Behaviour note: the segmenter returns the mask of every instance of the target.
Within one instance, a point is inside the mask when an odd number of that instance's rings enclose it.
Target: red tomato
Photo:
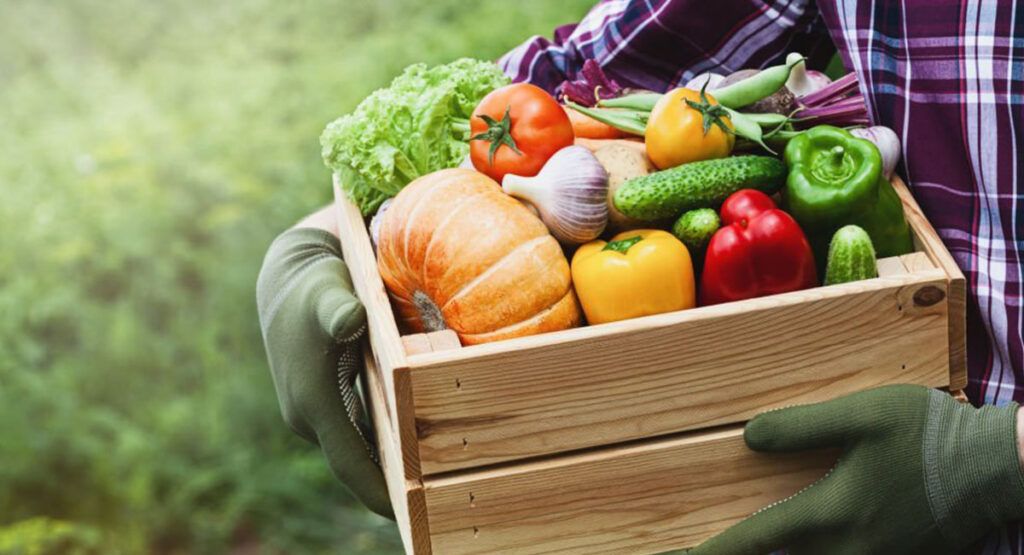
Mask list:
[[[573,129],[568,117],[557,101],[541,88],[531,84],[519,83],[496,89],[483,98],[472,114],[470,147],[471,159],[475,168],[500,183],[505,175],[510,173],[522,176],[535,176],[554,153],[574,143]]]

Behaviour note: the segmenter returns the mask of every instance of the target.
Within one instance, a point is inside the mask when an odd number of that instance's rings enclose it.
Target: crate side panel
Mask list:
[[[406,479],[399,433],[392,418],[392,402],[386,390],[381,370],[376,364],[368,349],[364,349],[365,370],[365,380],[367,397],[377,442],[378,454],[386,482],[395,518],[406,552],[412,555],[430,555],[431,552],[423,488],[420,482]]]
[[[340,242],[344,258],[349,270],[357,296],[366,308],[369,337],[377,363],[383,368],[389,370],[407,366],[405,351],[383,281],[379,274],[376,258],[365,223],[359,210],[342,191],[335,175],[334,190]],[[390,379],[385,371],[385,380]]]
[[[416,358],[411,373],[422,472],[429,474],[743,421],[758,412],[783,405],[819,401],[887,383],[915,383],[931,386],[948,386],[947,321],[943,301],[916,310],[913,295],[925,288],[945,291],[946,277],[936,269],[930,273],[905,274],[714,307],[714,317],[689,319],[682,313],[574,330],[572,341],[556,341],[553,334],[528,339],[476,357],[477,347],[463,348],[453,357],[417,367]]]
[[[835,460],[836,454],[819,452],[796,455],[766,455],[749,451],[743,443],[740,426],[724,432],[700,434],[704,439],[656,440],[638,447],[614,448],[598,453],[433,481],[427,479],[424,492],[430,517],[431,542],[435,552],[462,555],[493,553],[537,554],[542,553],[653,553],[692,546],[715,534],[771,502],[789,496],[819,478]]]
[[[906,185],[897,175],[893,180],[893,186],[903,203],[906,216],[915,238],[915,244],[928,255],[932,262],[946,273],[948,281],[948,311],[950,388],[954,390],[966,388],[967,382],[966,327],[966,310],[967,294],[965,277],[932,225],[927,219]]]

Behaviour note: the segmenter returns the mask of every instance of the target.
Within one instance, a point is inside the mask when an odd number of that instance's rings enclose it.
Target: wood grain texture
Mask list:
[[[915,383],[931,386],[948,386],[947,325],[944,302],[930,302],[947,287],[946,275],[935,269],[636,319],[442,352],[409,357],[422,471],[425,475],[743,421],[764,410],[793,403],[813,402],[888,383]],[[915,295],[926,288],[930,292],[919,306],[914,304]]]
[[[836,459],[836,453],[818,452],[789,455],[764,455],[747,450],[742,439],[742,428],[738,426],[721,431],[698,433],[495,469],[426,480],[424,486],[433,551],[447,555],[506,554],[552,554],[654,553],[692,546],[717,533],[769,503],[789,496],[821,477]]]
[[[407,479],[418,479],[420,475],[417,440],[409,377],[405,351],[384,285],[377,268],[376,260],[364,219],[358,209],[343,193],[336,174],[334,180],[335,205],[337,210],[340,243],[346,263],[352,276],[357,295],[366,308],[369,340],[375,365],[379,369],[384,395],[381,399],[387,402],[386,411],[398,442],[395,447],[401,454],[403,462],[402,469]]]
[[[458,336],[453,330],[445,329],[426,334],[428,340],[431,346],[431,351],[435,352],[461,348],[461,343]]]
[[[967,384],[966,323],[966,302],[967,298],[966,283],[964,275],[932,226],[927,219],[906,185],[897,175],[893,180],[893,186],[903,203],[906,216],[914,235],[915,243],[920,251],[925,252],[934,264],[946,273],[948,281],[948,289],[949,320],[948,324],[949,334],[948,343],[949,347],[950,389],[964,389]]]
[[[410,355],[428,353],[433,350],[429,339],[425,333],[417,333],[419,334],[402,335],[401,339],[406,355]]]
[[[406,366],[405,355],[395,318],[384,285],[377,268],[376,260],[364,220],[358,209],[343,193],[338,183],[338,176],[334,175],[335,205],[337,209],[340,242],[344,258],[352,277],[357,296],[366,308],[370,341],[374,355],[380,368],[389,370]],[[390,387],[390,378],[385,371],[385,379]]]
[[[381,371],[368,349],[364,349],[366,387],[381,465],[383,469],[396,521],[406,552],[415,555],[431,555],[431,550],[424,493],[421,481],[405,477],[405,463],[402,458],[400,438],[390,411],[391,404]]]
[[[879,277],[891,277],[909,273],[899,257],[892,257],[882,258],[877,260],[877,269]]]
[[[925,271],[935,269],[936,266],[925,252],[913,252],[899,257],[901,262],[909,273],[914,273],[920,271]]]

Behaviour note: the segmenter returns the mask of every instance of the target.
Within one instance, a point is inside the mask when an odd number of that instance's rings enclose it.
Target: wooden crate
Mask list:
[[[895,185],[914,233],[916,253],[878,260],[879,278],[462,348],[452,331],[401,337],[380,276],[363,218],[335,184],[342,247],[358,294],[368,311],[367,388],[389,489],[406,551],[414,554],[539,553],[653,553],[694,545],[770,502],[790,495],[822,475],[835,456],[829,453],[771,456],[749,452],[742,443],[742,424],[758,412],[786,405],[815,402],[883,384],[912,383],[958,390],[966,386],[964,277],[902,182]]]

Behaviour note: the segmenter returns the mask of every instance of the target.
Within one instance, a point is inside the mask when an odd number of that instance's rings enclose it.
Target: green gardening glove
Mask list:
[[[353,387],[362,365],[360,340],[366,331],[366,311],[353,293],[349,274],[341,256],[338,239],[322,229],[294,228],[278,236],[268,251],[257,284],[257,298],[260,321],[269,362],[283,418],[297,434],[321,447],[334,474],[371,510],[393,519],[386,487],[363,415],[361,399]]]
[[[746,425],[745,440],[751,449],[768,452],[789,452],[831,447],[842,449],[842,456],[829,474],[796,495],[765,508],[690,551],[690,555],[762,555],[786,547],[791,554],[877,554],[958,553],[992,529],[1024,516],[1024,480],[1017,445],[1017,405],[974,407],[956,402],[946,393],[917,386],[887,386],[819,404],[770,411],[754,418]]]

